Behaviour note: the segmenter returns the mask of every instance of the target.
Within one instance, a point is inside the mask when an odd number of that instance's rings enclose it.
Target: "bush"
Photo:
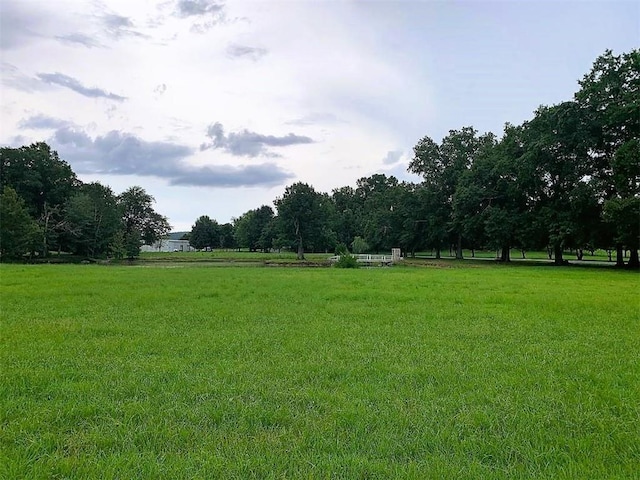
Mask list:
[[[349,253],[347,245],[343,243],[338,243],[335,248],[335,255],[348,255]]]
[[[336,263],[334,264],[336,268],[359,268],[360,265],[357,261],[357,257],[349,254],[342,254]]]

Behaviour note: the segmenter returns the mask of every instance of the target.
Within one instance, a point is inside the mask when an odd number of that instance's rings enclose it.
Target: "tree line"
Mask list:
[[[564,251],[573,250],[580,259],[585,250],[605,249],[615,253],[617,265],[624,265],[624,251],[630,252],[628,266],[639,267],[638,250],[640,239],[640,51],[636,50],[616,56],[609,50],[596,59],[590,72],[583,77],[573,99],[556,105],[538,107],[532,118],[521,125],[506,124],[502,136],[477,132],[472,126],[450,131],[439,143],[426,135],[416,143],[408,170],[423,177],[422,183],[399,182],[395,177],[378,174],[359,179],[354,187],[336,188],[328,195],[301,181],[289,186],[273,203],[249,211],[223,225],[206,215],[198,218],[187,237],[194,248],[246,248],[252,251],[291,248],[303,260],[305,251],[387,251],[398,246],[408,254],[431,249],[438,258],[443,250],[450,249],[461,259],[463,249],[496,249],[506,263],[513,248],[523,251],[546,249],[557,264],[564,264]],[[37,252],[45,257],[52,248],[89,256],[136,256],[142,242],[152,244],[170,230],[166,219],[152,209],[153,198],[136,186],[117,196],[107,187],[97,183],[83,184],[46,144],[41,143],[17,149],[1,148],[0,249],[3,258]]]
[[[45,143],[36,143],[18,148],[0,148],[0,254],[2,260],[20,258],[27,256],[45,258],[53,251],[71,253],[89,258],[112,257],[118,258],[138,256],[143,243],[151,244],[170,232],[170,226],[166,218],[155,211],[153,207],[154,199],[142,187],[134,186],[117,196],[109,187],[96,182],[82,183],[67,163]]]
[[[350,248],[354,251],[386,251],[399,246],[407,253],[430,249],[440,258],[441,250],[453,247],[457,258],[462,258],[463,249],[491,248],[499,251],[501,261],[509,261],[511,248],[523,251],[546,249],[556,264],[564,264],[564,251],[573,250],[580,259],[586,250],[605,249],[615,253],[617,265],[624,265],[624,251],[630,251],[628,265],[637,268],[640,230],[640,52],[634,51],[617,56],[609,50],[596,59],[590,72],[579,82],[580,88],[573,99],[556,105],[538,107],[532,119],[520,125],[506,124],[501,137],[489,133],[479,134],[472,126],[450,131],[439,143],[425,135],[415,146],[408,170],[423,177],[421,184],[400,182],[394,177],[379,174],[359,179],[355,187],[335,188],[330,195],[316,191],[305,183],[294,183],[274,202],[277,213],[268,205],[249,211],[235,220],[225,234],[230,245],[257,250],[286,247],[294,249],[302,259],[305,252]],[[210,219],[202,216],[194,226],[190,236],[197,249],[206,244],[200,233]]]

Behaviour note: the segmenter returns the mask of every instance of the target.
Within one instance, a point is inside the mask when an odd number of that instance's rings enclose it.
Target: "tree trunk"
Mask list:
[[[557,265],[564,265],[562,244],[558,241],[554,246],[554,264]]]
[[[500,262],[510,262],[510,247],[508,246],[503,246],[501,252]]]
[[[630,268],[636,268],[634,269],[640,268],[640,259],[638,254],[638,250],[634,248],[630,249],[630,254],[629,259],[627,265]]]
[[[616,266],[619,267],[624,267],[624,264],[623,249],[621,244],[617,244],[616,247]]]
[[[42,233],[43,237],[42,242],[42,256],[46,258],[48,255],[48,232],[50,215],[47,211],[47,205],[45,202],[44,210],[45,208],[44,215],[44,227]]]
[[[462,235],[458,235],[457,242],[456,255],[456,259],[463,259],[462,246]]]
[[[298,240],[297,259],[300,260],[305,260],[304,253],[303,242],[301,237],[299,237]]]

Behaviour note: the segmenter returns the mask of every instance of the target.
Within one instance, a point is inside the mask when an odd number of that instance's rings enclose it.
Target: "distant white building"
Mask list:
[[[144,245],[140,248],[142,252],[183,252],[196,251],[196,249],[190,246],[188,240],[181,240],[175,239],[165,238],[156,242],[152,245]]]

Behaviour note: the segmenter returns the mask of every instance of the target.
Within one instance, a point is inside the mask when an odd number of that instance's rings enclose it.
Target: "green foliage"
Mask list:
[[[232,223],[227,223],[219,226],[220,238],[220,247],[226,249],[235,248],[237,245],[234,235],[234,229]]]
[[[21,257],[25,254],[33,250],[40,235],[39,229],[35,221],[30,217],[24,202],[18,195],[14,189],[5,185],[0,196],[0,257],[2,260]]]
[[[57,152],[53,151],[46,143],[36,143],[31,145],[18,148],[0,148],[0,185],[3,189],[6,185],[13,188],[24,202],[31,217],[38,222],[41,232],[38,244],[36,248],[42,256],[47,256],[52,248],[66,248],[64,235],[66,227],[66,223],[63,217],[64,204],[80,184],[75,174],[67,163],[59,158]]]
[[[220,247],[220,231],[218,223],[207,216],[201,216],[195,222],[189,235],[189,242],[192,247],[199,250],[207,247],[212,248]]]
[[[363,227],[363,236],[368,245],[368,249],[375,251],[387,251],[397,244],[397,238],[400,232],[400,228],[395,221],[397,217],[394,210],[398,208],[398,198],[400,194],[400,187],[396,178],[392,176],[388,177],[383,174],[378,174],[361,178],[357,182],[356,195],[361,199],[363,215],[362,223]]]
[[[246,248],[252,251],[260,250],[267,252],[273,245],[273,240],[277,235],[273,221],[274,213],[271,207],[265,205],[257,209],[251,210],[234,220],[234,229],[235,241],[239,247]]]
[[[638,367],[637,274],[609,269],[563,269],[491,266],[489,262],[475,268],[408,268],[351,270],[295,268],[133,268],[122,266],[0,266],[2,301],[2,390],[2,460],[0,470],[2,478],[458,478],[636,478],[638,469]]]
[[[612,185],[620,196],[627,197],[640,194],[640,139],[636,138],[625,142],[616,150],[611,162],[612,174]]]
[[[347,245],[346,245],[343,243],[338,243],[334,251],[335,255],[341,255],[348,254],[349,252]]]
[[[638,256],[638,249],[640,245],[640,197],[635,196],[624,198],[614,198],[607,201],[604,206],[604,219],[611,226],[614,233],[614,241],[619,244],[630,246],[631,254],[628,264],[629,267],[636,268],[640,267],[640,262]]]
[[[357,254],[361,254],[366,252],[369,250],[369,246],[367,242],[361,237],[360,236],[356,236],[353,241],[351,245],[353,253]]]
[[[140,255],[140,251],[142,244],[142,238],[140,232],[136,229],[132,229],[124,234],[124,247],[127,259],[134,259]]]
[[[348,253],[343,253],[345,254],[340,254],[339,259],[334,263],[334,267],[339,268],[359,268],[360,266],[355,255],[351,255]]]
[[[327,195],[316,192],[314,188],[304,183],[298,182],[286,188],[283,196],[274,202],[278,211],[278,224],[280,232],[291,245],[295,245],[299,259],[304,259],[304,253],[305,247],[322,247],[314,244],[314,239],[321,244],[330,228],[332,202]]]
[[[336,234],[336,242],[343,243],[350,246],[354,237],[363,231],[363,198],[351,187],[342,187],[333,190],[331,198],[333,205],[334,215],[332,223],[332,227]]]
[[[45,143],[36,143],[18,148],[0,148],[0,187],[11,186],[23,200],[32,217],[37,219],[45,214],[46,206],[53,207],[62,206],[71,195],[73,190],[80,184],[68,163],[58,157],[58,153],[54,151]]]
[[[109,246],[108,251],[109,255],[116,259],[123,259],[127,254],[127,249],[125,245],[125,236],[122,230],[118,230],[113,237]]]
[[[66,203],[65,212],[67,243],[72,253],[94,257],[106,255],[114,237],[121,228],[121,218],[116,198],[111,189],[96,182],[83,185],[77,189],[77,192]]]
[[[118,202],[122,215],[123,226],[125,233],[125,238],[129,234],[135,231],[140,237],[141,241],[148,245],[151,245],[169,233],[171,228],[166,218],[158,213],[153,209],[154,197],[148,194],[142,187],[135,186],[129,188],[118,197]]]
[[[462,258],[462,235],[465,229],[464,221],[471,214],[460,207],[463,203],[458,203],[458,208],[454,210],[454,197],[457,191],[460,197],[459,186],[463,177],[483,151],[494,145],[495,141],[494,135],[489,133],[478,137],[476,130],[471,127],[464,127],[460,130],[451,130],[447,136],[443,138],[440,145],[436,144],[430,137],[423,137],[414,148],[414,157],[409,165],[409,171],[423,176],[425,185],[432,193],[430,200],[431,207],[426,210],[425,224],[436,226],[430,244],[439,250],[445,237],[446,231],[453,233],[457,238],[458,247],[456,257]]]

